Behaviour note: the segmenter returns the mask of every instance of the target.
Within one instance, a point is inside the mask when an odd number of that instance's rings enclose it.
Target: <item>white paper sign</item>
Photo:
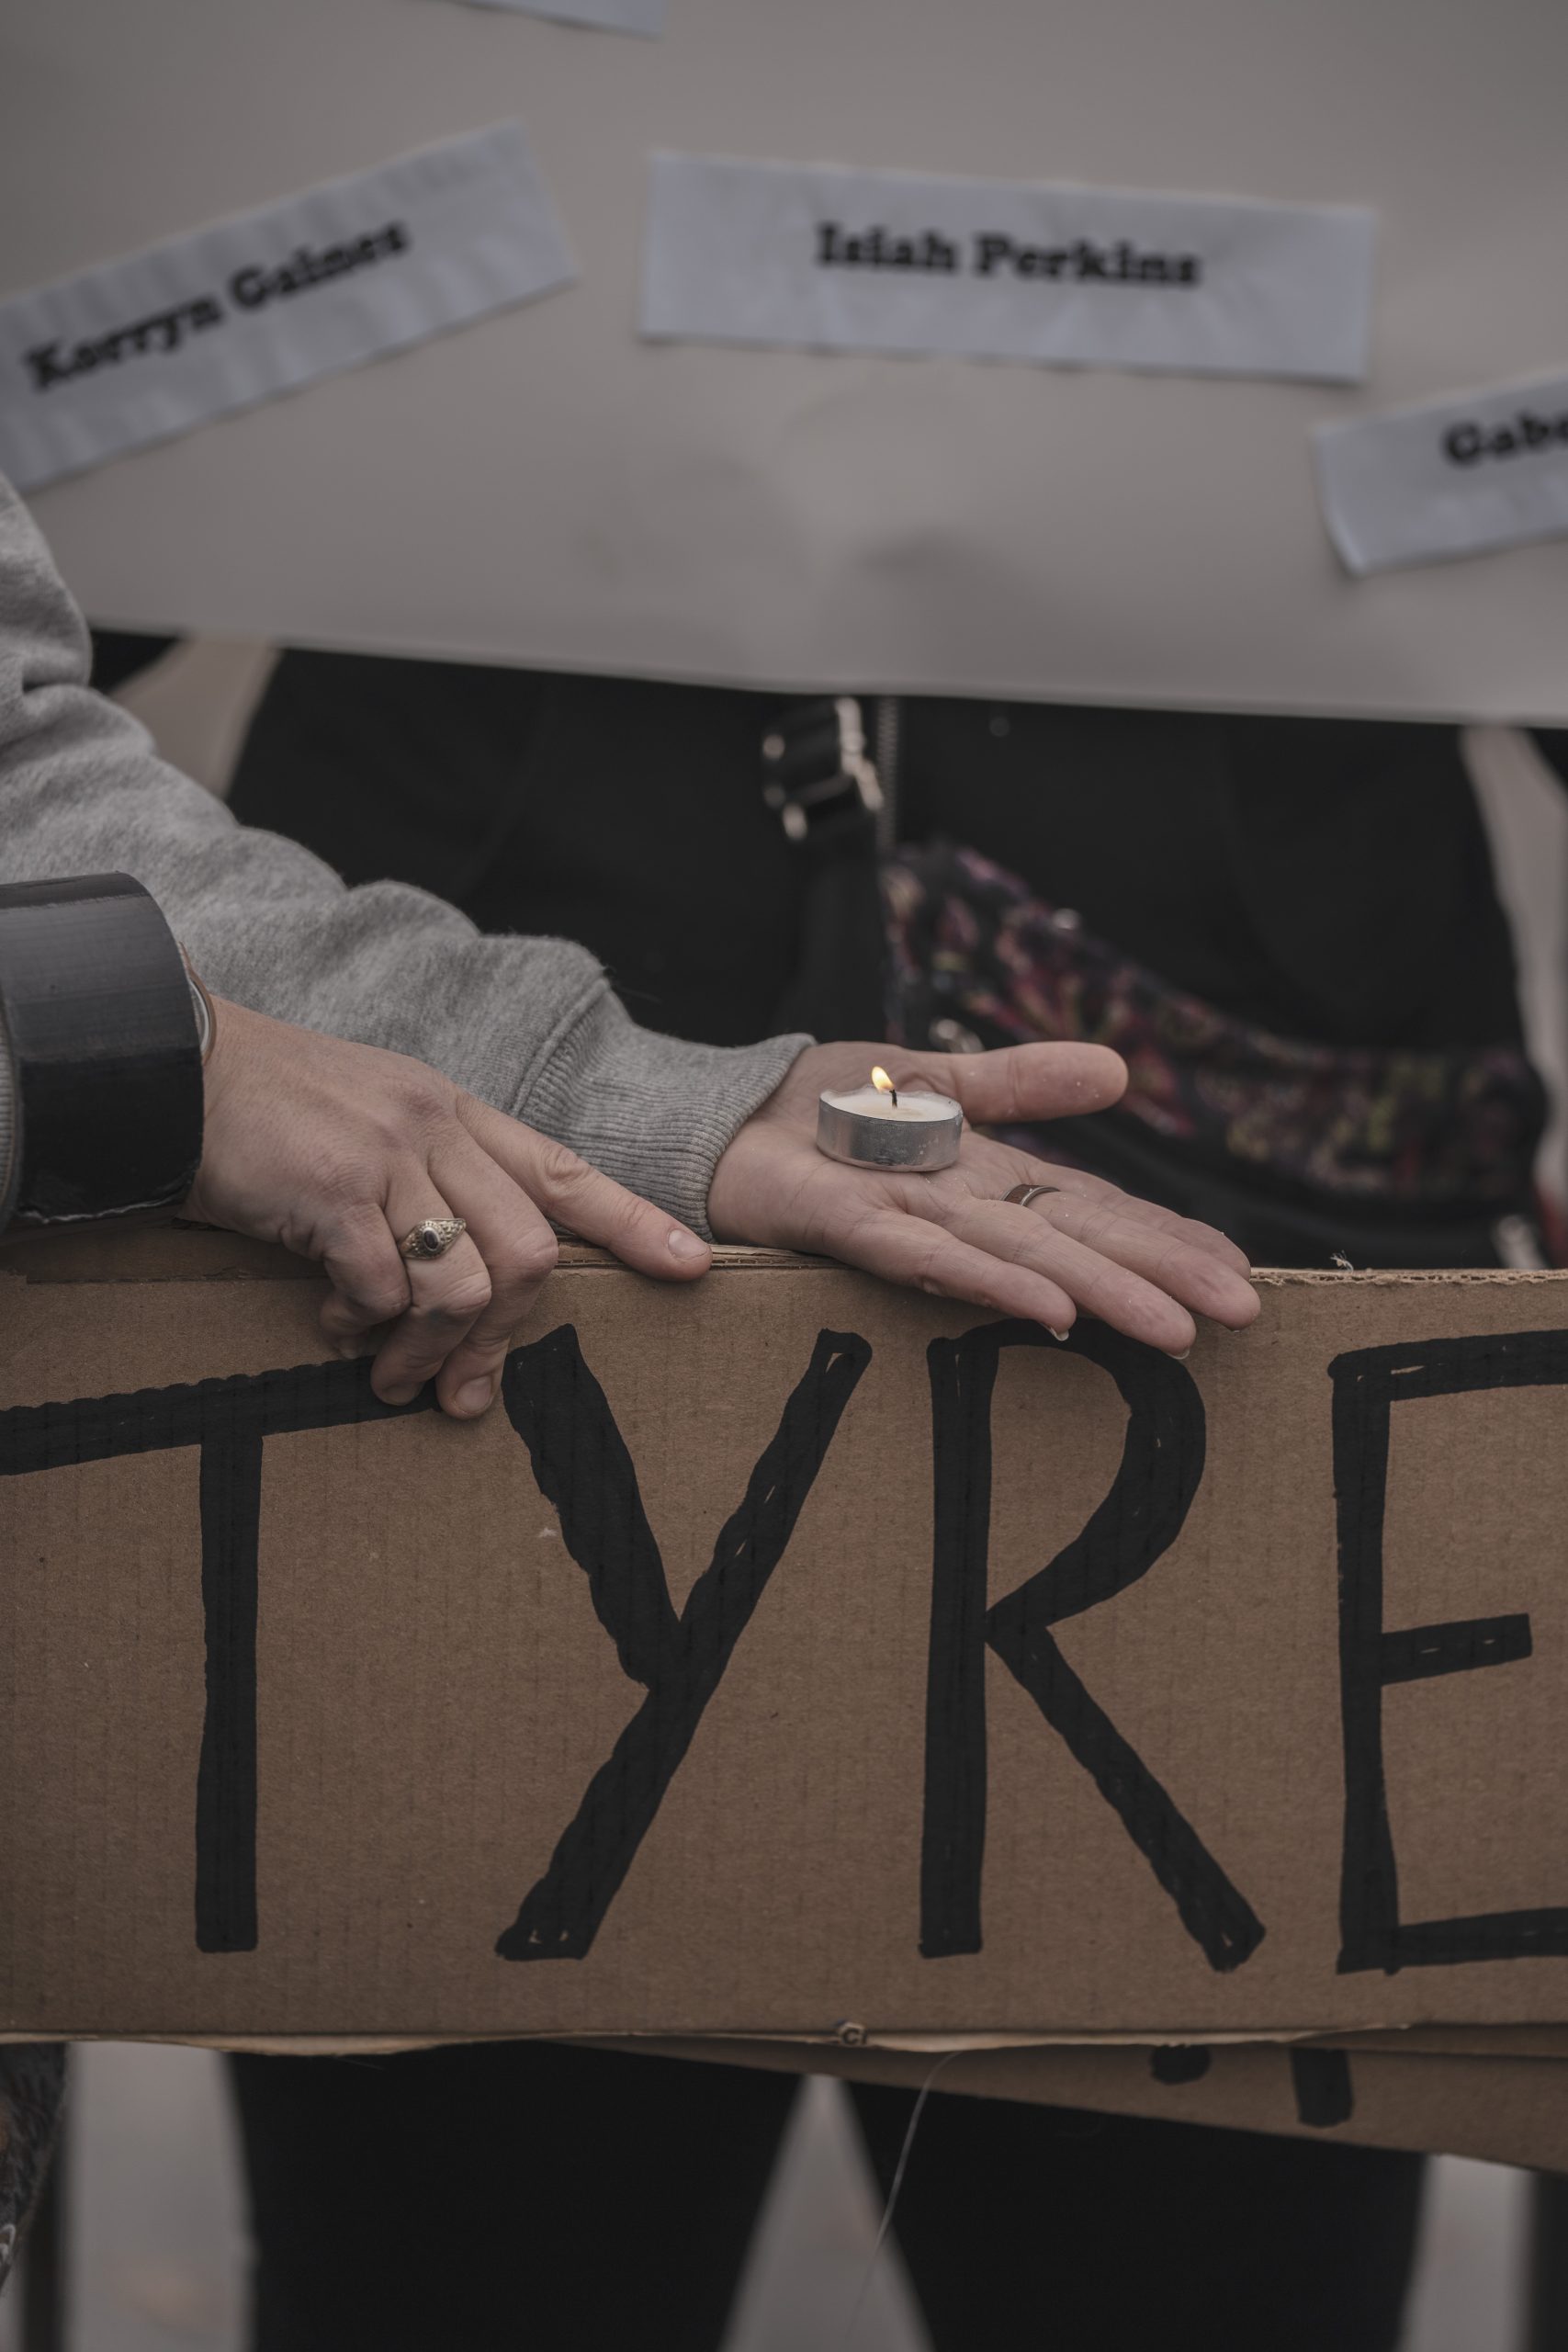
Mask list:
[[[664,154],[654,157],[640,324],[648,337],[900,353],[938,353],[1135,369],[1355,381],[1365,372],[1372,281],[1374,216],[1362,209],[1299,206]]]
[[[570,283],[575,274],[563,233],[516,123],[505,123],[325,185],[0,304],[0,469],[25,490]]]
[[[472,0],[472,5],[509,9],[555,21],[656,36],[663,32],[667,0]]]
[[[1504,385],[1458,400],[1452,398],[1317,427],[1313,437],[1315,466],[1327,528],[1347,567],[1358,573],[1568,535],[1568,375]]]

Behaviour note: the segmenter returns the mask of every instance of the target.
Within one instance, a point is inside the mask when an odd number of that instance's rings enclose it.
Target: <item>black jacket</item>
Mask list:
[[[1321,1043],[1444,1048],[1518,1039],[1512,952],[1483,829],[1452,728],[1375,722],[1255,718],[933,699],[903,701],[897,786],[900,838],[944,837],[978,849],[1170,982],[1284,1035]],[[807,867],[761,799],[761,742],[779,703],[765,694],[298,651],[283,658],[254,716],[231,799],[239,817],[300,839],[354,883],[385,876],[418,883],[460,905],[482,928],[562,933],[593,949],[640,1021],[718,1044],[766,1035],[797,970]]]

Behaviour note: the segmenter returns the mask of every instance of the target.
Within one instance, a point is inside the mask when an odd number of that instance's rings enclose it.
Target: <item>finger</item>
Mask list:
[[[1127,1213],[1132,1204],[1114,1197],[1093,1202],[1060,1189],[1031,1202],[1023,1213],[1033,1221],[1130,1270],[1191,1309],[1232,1328],[1243,1328],[1256,1318],[1260,1302],[1255,1289],[1230,1263],[1190,1243],[1179,1230],[1147,1223]]]
[[[1170,1234],[1210,1254],[1245,1277],[1251,1275],[1251,1263],[1241,1250],[1215,1227],[1127,1193],[1112,1183],[1072,1165],[1050,1161],[983,1137],[965,1137],[960,1164],[972,1189],[982,1197],[1001,1198],[1019,1182],[1034,1183],[1068,1193],[1080,1199],[1109,1204],[1134,1221]]]
[[[485,1262],[471,1235],[466,1232],[438,1258],[407,1261],[411,1303],[389,1330],[378,1351],[372,1373],[372,1389],[385,1403],[406,1404],[434,1377],[491,1301],[491,1286]],[[420,1222],[464,1214],[449,1206],[432,1176],[421,1170],[389,1193],[385,1214],[395,1243]]]
[[[1060,1286],[1080,1307],[1133,1338],[1173,1355],[1184,1356],[1193,1344],[1197,1329],[1186,1306],[1142,1273],[1061,1231],[1044,1217],[1005,1203],[971,1202],[948,1218],[949,1230],[971,1246],[1030,1268]]]
[[[1073,1301],[1062,1286],[1017,1258],[1004,1259],[968,1243],[949,1227],[899,1209],[874,1210],[825,1228],[822,1247],[827,1253],[892,1282],[1031,1318],[1064,1339],[1076,1317]]]
[[[1022,1182],[1048,1183],[1064,1194],[1113,1212],[1119,1216],[1186,1245],[1226,1266],[1245,1280],[1251,1274],[1251,1264],[1245,1252],[1217,1228],[1141,1198],[1083,1170],[1036,1161]]]
[[[335,1231],[324,1236],[319,1261],[332,1286],[319,1314],[321,1328],[342,1354],[361,1353],[366,1333],[394,1321],[410,1306],[411,1291],[408,1270],[382,1209],[367,1203],[345,1216]]]
[[[1177,1219],[1169,1227],[1148,1223],[1131,1213],[1135,1204],[1111,1192],[1100,1199],[1088,1198],[1052,1185],[1021,1208],[1036,1235],[1043,1227],[1074,1240],[1136,1273],[1193,1310],[1235,1329],[1252,1322],[1259,1309],[1257,1292],[1232,1262],[1187,1240]],[[1020,1204],[976,1200],[975,1211],[983,1216],[995,1208],[1009,1213]]]
[[[499,1386],[505,1358],[558,1258],[558,1242],[545,1216],[516,1183],[466,1136],[433,1162],[433,1171],[446,1195],[459,1204],[490,1280],[490,1299],[446,1357],[437,1374],[437,1397],[444,1409],[458,1418],[473,1418],[488,1409]]]
[[[711,1261],[710,1246],[678,1220],[593,1169],[567,1148],[472,1100],[464,1102],[459,1114],[477,1143],[550,1218],[583,1239],[602,1246],[628,1266],[660,1279],[686,1281],[705,1272]]]
[[[969,1123],[982,1125],[1025,1123],[1084,1114],[1106,1108],[1121,1099],[1129,1080],[1122,1057],[1107,1047],[1079,1043],[1037,1043],[970,1055],[906,1057],[906,1075],[913,1074],[959,1101]],[[895,1068],[895,1083],[905,1082]]]

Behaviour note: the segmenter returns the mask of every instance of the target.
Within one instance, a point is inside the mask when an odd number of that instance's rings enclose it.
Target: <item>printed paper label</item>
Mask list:
[[[0,303],[0,469],[24,491],[571,282],[574,271],[564,235],[516,123],[505,123],[401,158]]]
[[[1524,381],[1316,428],[1313,438],[1316,472],[1327,528],[1345,564],[1356,573],[1568,535],[1568,375]]]
[[[1357,381],[1365,372],[1372,284],[1374,215],[1363,210],[662,154],[654,158],[640,315],[648,337],[904,353],[947,353],[1070,365]]]
[[[506,8],[555,21],[656,36],[663,32],[667,0],[472,0],[472,5]]]

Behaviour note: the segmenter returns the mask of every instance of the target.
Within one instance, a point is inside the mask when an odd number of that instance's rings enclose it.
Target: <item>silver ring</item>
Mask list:
[[[1004,1196],[1005,1203],[1028,1207],[1034,1199],[1043,1195],[1060,1192],[1062,1188],[1048,1184],[1021,1183],[1010,1189]]]
[[[426,1218],[413,1227],[399,1244],[400,1255],[407,1261],[424,1261],[440,1257],[452,1248],[467,1230],[466,1219],[458,1218]]]

